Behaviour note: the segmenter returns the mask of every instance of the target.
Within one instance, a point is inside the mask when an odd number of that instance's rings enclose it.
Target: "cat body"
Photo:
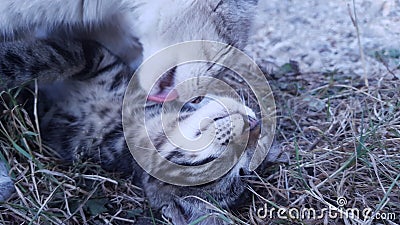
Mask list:
[[[241,176],[248,174],[249,161],[259,132],[257,123],[251,125],[250,118],[255,119],[256,115],[252,109],[244,107],[240,100],[227,96],[207,96],[198,101],[186,103],[181,107],[173,103],[163,108],[161,104],[152,103],[144,107],[136,100],[146,98],[146,92],[139,88],[132,91],[128,97],[128,104],[123,108],[123,98],[132,75],[130,68],[106,49],[92,41],[66,41],[45,40],[41,41],[25,41],[0,43],[0,72],[3,80],[20,81],[26,81],[22,78],[41,76],[47,78],[39,80],[39,101],[38,106],[40,130],[44,143],[52,148],[63,161],[70,163],[91,160],[100,164],[103,168],[130,176],[144,191],[152,207],[160,211],[175,224],[187,224],[205,215],[217,214],[218,210],[212,208],[200,199],[212,199],[218,202],[221,207],[227,208],[235,206],[246,189],[246,185]],[[222,152],[233,151],[241,136],[245,133],[246,127],[251,129],[253,144],[249,144],[236,165],[224,176],[212,182],[198,186],[183,187],[163,182],[149,175],[137,164],[130,151],[148,150],[154,144],[162,157],[179,165],[190,166],[202,165],[217,158]],[[170,139],[179,141],[178,131],[195,138],[212,133],[216,138],[202,151],[195,152],[185,151],[185,146],[173,145],[165,134],[172,134]],[[226,224],[217,216],[212,216],[199,224]],[[161,167],[156,160],[147,162],[156,168]],[[125,114],[125,137],[122,126],[122,112]],[[192,170],[191,174],[194,180],[201,171]],[[135,144],[138,149],[129,149],[126,142]],[[145,128],[137,122],[146,118]],[[65,79],[49,79],[53,77],[59,77],[63,72]],[[205,124],[201,121],[205,118],[211,119]],[[232,124],[237,127],[231,129],[226,125]],[[166,121],[165,126],[160,126],[164,119]],[[150,136],[151,142],[147,140],[146,136]]]
[[[45,143],[54,148],[61,159],[71,162],[89,159],[97,162],[107,169],[130,175],[142,186],[151,205],[160,211],[175,224],[187,224],[206,214],[217,212],[197,198],[209,199],[210,196],[226,208],[233,206],[245,190],[245,184],[240,175],[246,174],[252,147],[244,153],[237,164],[224,176],[213,182],[201,186],[183,187],[172,185],[158,180],[144,172],[133,159],[126,144],[122,130],[122,98],[133,71],[139,63],[166,47],[182,42],[194,40],[208,40],[226,43],[242,49],[246,43],[257,0],[247,0],[200,1],[192,0],[158,0],[154,1],[136,0],[89,0],[75,1],[53,0],[3,0],[0,6],[0,35],[6,40],[12,38],[26,40],[19,42],[2,43],[0,49],[0,72],[1,76],[0,89],[10,88],[38,77],[41,96],[39,103],[41,134]],[[175,99],[185,95],[186,89],[175,90],[176,85],[190,78],[206,76],[213,77],[221,73],[221,69],[205,64],[191,65],[178,65],[172,73],[165,73],[166,79],[147,75],[137,77],[140,88],[135,92],[140,96],[129,96],[132,106],[125,109],[134,116],[126,132],[133,135],[144,130],[140,127],[135,127],[135,119],[150,118],[146,123],[154,131],[160,131],[158,105],[148,106],[150,113],[145,116],[135,103],[136,98],[146,98],[146,93],[153,102],[164,102],[166,92],[176,91]],[[160,154],[172,162],[186,166],[202,164],[217,157],[221,151],[229,151],[226,147],[220,148],[225,142],[216,142],[205,151],[195,157],[177,149],[166,142],[162,144]],[[173,133],[181,119],[190,123],[208,115],[212,118],[216,117],[215,110],[223,110],[218,107],[209,107],[214,103],[205,101],[203,110],[186,104],[185,118],[177,118],[172,114],[169,125]],[[249,110],[242,111],[237,110],[237,120],[240,126],[245,126]],[[201,224],[225,224],[217,216],[204,220]],[[230,108],[235,109],[242,102],[226,100]],[[154,142],[166,139],[157,132],[151,135]],[[144,150],[150,143],[136,139],[127,141],[138,142]],[[172,59],[179,59],[182,52],[176,52]],[[94,40],[103,44],[105,48],[92,41],[82,41],[87,39]],[[62,38],[64,41],[52,41],[48,38]],[[189,129],[183,133],[197,133]],[[122,58],[125,63],[119,60],[114,54]],[[28,41],[39,38],[44,41]],[[195,84],[190,91],[197,90]],[[63,131],[54,127],[64,127]],[[81,41],[68,41],[76,38]],[[218,100],[227,98],[219,96]],[[156,168],[158,162],[153,162]]]
[[[246,44],[257,0],[222,0],[218,1],[210,0],[197,1],[193,0],[158,0],[154,1],[138,0],[101,0],[93,1],[89,0],[77,1],[49,0],[24,0],[20,1],[4,0],[0,6],[0,31],[5,37],[16,36],[28,33],[28,37],[32,33],[39,37],[52,37],[57,36],[96,40],[124,59],[134,69],[142,59],[146,59],[157,52],[168,46],[182,42],[194,40],[208,40],[226,43],[242,49]],[[201,76],[214,76],[219,71],[210,71],[203,69],[188,67],[184,69],[177,69],[166,88],[157,77],[139,77],[141,87],[156,99],[163,100],[164,92],[174,90],[175,85],[189,78]],[[179,51],[175,57],[179,58]],[[204,71],[200,75],[198,71]],[[179,97],[179,91],[175,97]]]

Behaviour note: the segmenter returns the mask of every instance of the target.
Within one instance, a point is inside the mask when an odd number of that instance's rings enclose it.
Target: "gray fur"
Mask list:
[[[0,7],[0,32],[6,39],[15,36],[24,37],[32,35],[39,37],[67,37],[96,40],[121,57],[134,68],[142,58],[147,58],[158,51],[168,46],[185,41],[196,40],[208,40],[217,41],[233,45],[241,49],[246,45],[249,31],[257,2],[256,0],[155,0],[151,1],[145,0],[73,0],[69,1],[61,0],[2,0]],[[177,83],[188,78],[198,76],[198,68],[188,68],[173,75],[173,80]],[[149,84],[155,84],[158,77],[140,77],[140,81],[142,88],[149,92],[150,88]],[[162,87],[156,87],[152,93],[162,91]],[[204,76],[216,76],[214,72]]]
[[[238,165],[224,177],[217,181],[201,187],[183,188],[163,183],[151,177],[137,166],[127,149],[122,131],[121,118],[122,97],[132,72],[128,66],[119,60],[106,49],[91,41],[65,41],[65,39],[88,39],[98,41],[120,57],[133,68],[144,58],[148,57],[164,47],[184,41],[197,40],[209,40],[223,42],[242,48],[246,45],[256,0],[188,0],[158,0],[154,1],[140,0],[89,0],[75,1],[53,0],[3,0],[0,6],[0,35],[5,39],[31,39],[32,35],[42,39],[63,37],[64,41],[29,41],[2,43],[0,47],[0,89],[10,88],[35,78],[39,79],[41,95],[39,103],[41,118],[40,124],[44,141],[55,149],[61,158],[69,162],[90,159],[100,163],[105,169],[122,172],[133,177],[142,186],[152,206],[158,209],[175,224],[186,224],[204,215],[215,211],[196,198],[186,197],[192,195],[205,199],[210,196],[220,202],[222,207],[228,208],[234,205],[244,191],[245,184],[239,175],[240,168],[248,162],[249,155],[244,156]],[[189,78],[199,76],[199,68],[184,67],[173,74],[173,79],[176,83]],[[138,77],[142,89],[147,92],[163,91],[161,85],[153,91],[148,84],[156,83],[157,77]],[[201,224],[224,224],[219,218],[209,218]],[[186,161],[187,157],[176,157],[171,153],[171,161],[181,163]],[[216,76],[220,71],[212,70],[206,76]],[[195,164],[204,160],[203,156],[191,162]],[[53,127],[64,127],[65,129],[55,131]],[[164,154],[169,155],[167,147]]]

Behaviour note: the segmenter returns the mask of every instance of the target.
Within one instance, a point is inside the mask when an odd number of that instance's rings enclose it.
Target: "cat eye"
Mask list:
[[[198,104],[202,102],[204,98],[204,96],[199,96],[195,98],[189,103],[195,104]]]

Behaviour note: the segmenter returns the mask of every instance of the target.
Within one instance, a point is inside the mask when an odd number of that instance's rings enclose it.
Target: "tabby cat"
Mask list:
[[[256,0],[151,0],[72,0],[68,1],[62,0],[2,0],[0,6],[0,32],[5,38],[14,37],[21,38],[33,36],[42,37],[71,37],[81,39],[89,39],[96,40],[121,57],[134,68],[142,58],[147,58],[165,47],[185,41],[198,40],[206,40],[217,41],[229,44],[241,49],[245,46],[248,36],[252,18],[255,13]],[[139,80],[142,88],[151,93],[149,99],[155,101],[171,100],[179,97],[182,90],[175,90],[175,85],[192,77],[203,76],[215,76],[220,71],[193,64],[193,67],[182,69],[178,66],[176,70],[163,80],[156,81],[158,77],[140,77]],[[173,94],[167,99],[166,93],[172,90]],[[201,75],[198,71],[204,71]]]
[[[90,159],[97,162],[106,169],[123,173],[133,177],[135,182],[142,187],[152,207],[158,210],[174,224],[180,225],[187,224],[216,211],[199,199],[214,199],[222,208],[234,207],[247,186],[240,176],[248,174],[249,162],[260,128],[255,111],[244,105],[242,100],[227,96],[201,96],[177,109],[181,113],[175,118],[177,105],[172,103],[163,108],[161,103],[148,103],[144,112],[141,105],[135,104],[135,100],[145,98],[146,92],[140,89],[134,90],[126,107],[122,107],[123,97],[132,75],[131,68],[100,45],[92,41],[76,41],[38,40],[0,43],[0,68],[1,80],[8,86],[28,81],[35,77],[39,77],[39,115],[41,135],[45,143],[56,151],[61,159],[70,163]],[[145,142],[146,130],[137,124],[138,120],[146,119],[146,127],[153,142],[162,156],[174,163],[187,166],[202,165],[218,157],[221,152],[232,151],[235,143],[240,140],[246,129],[250,131],[250,143],[237,164],[224,176],[213,182],[197,186],[184,187],[172,185],[161,181],[149,175],[141,169],[133,158],[126,144],[122,127],[122,110],[129,115],[128,125],[125,129],[127,141],[135,143],[142,149],[150,148],[151,143]],[[202,152],[188,152],[170,143],[160,127],[162,111],[169,134],[183,128],[182,134],[191,135],[195,138],[201,134],[214,133],[217,138]],[[217,217],[212,216],[198,224],[224,224],[227,222]],[[236,128],[232,129],[227,124],[232,124]],[[204,123],[203,118],[211,119]],[[202,129],[195,125],[201,123]],[[157,167],[157,162],[148,162],[153,164]],[[227,112],[235,117],[230,118]],[[222,101],[223,107],[217,103]]]

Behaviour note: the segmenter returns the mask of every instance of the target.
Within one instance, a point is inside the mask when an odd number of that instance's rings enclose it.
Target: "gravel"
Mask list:
[[[277,65],[281,65],[292,60],[297,61],[302,72],[321,72],[338,70],[342,72],[360,75],[375,76],[398,76],[399,72],[395,70],[400,64],[400,0],[355,0],[355,7],[361,42],[361,48],[365,56],[364,64],[361,56],[356,29],[352,22],[350,11],[354,17],[352,0],[305,0],[301,1],[283,0],[260,0],[259,9],[253,34],[250,40],[250,44],[246,50],[261,65],[266,62],[271,62]]]

